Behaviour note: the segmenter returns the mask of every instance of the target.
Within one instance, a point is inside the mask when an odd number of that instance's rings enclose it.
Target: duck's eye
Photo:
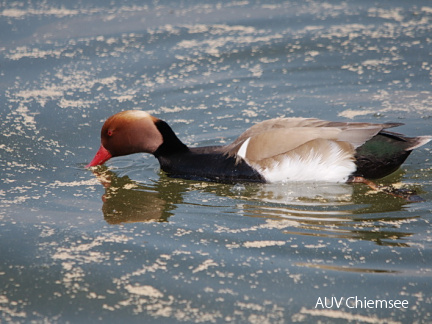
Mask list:
[[[112,136],[113,135],[113,131],[112,130],[108,130],[107,133],[108,136]]]

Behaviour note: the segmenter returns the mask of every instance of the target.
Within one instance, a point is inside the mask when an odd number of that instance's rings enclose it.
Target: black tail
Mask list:
[[[357,170],[354,175],[357,176],[361,176],[368,179],[375,179],[384,177],[396,171],[407,158],[413,149],[417,148],[429,142],[432,138],[431,136],[407,137],[401,134],[386,131],[382,131],[357,149],[355,157],[356,159]]]

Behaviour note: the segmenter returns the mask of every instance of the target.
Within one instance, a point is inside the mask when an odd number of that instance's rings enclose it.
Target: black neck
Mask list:
[[[157,157],[162,156],[166,156],[180,153],[189,151],[188,147],[180,141],[171,128],[167,123],[161,120],[159,120],[154,123],[162,135],[163,139],[163,143],[159,147],[153,154]]]

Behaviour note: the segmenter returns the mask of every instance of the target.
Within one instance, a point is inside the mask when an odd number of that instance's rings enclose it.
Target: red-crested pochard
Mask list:
[[[113,157],[143,152],[153,154],[158,160],[163,171],[173,177],[229,182],[240,182],[244,181],[261,182],[306,181],[351,182],[362,182],[383,177],[397,170],[409,155],[412,150],[425,144],[431,140],[432,136],[409,137],[386,130],[403,124],[397,123],[387,123],[379,124],[355,122],[332,122],[309,118],[277,118],[258,123],[247,130],[231,144],[224,146],[213,146],[190,148],[181,142],[167,123],[142,111],[122,111],[108,118],[101,129],[101,146],[93,159],[86,167],[100,165]]]

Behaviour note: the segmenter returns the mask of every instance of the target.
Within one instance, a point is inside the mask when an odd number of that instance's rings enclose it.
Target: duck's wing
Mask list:
[[[307,151],[308,143],[312,146],[316,146],[316,140],[325,140],[345,143],[341,147],[352,152],[356,148],[360,146],[384,129],[401,125],[399,124],[382,124],[360,123],[330,122],[317,119],[301,118],[279,118],[265,121],[257,124],[248,129],[237,139],[231,144],[224,147],[223,151],[230,156],[234,156],[245,160],[250,163],[256,163],[263,160],[286,154],[301,146],[303,151]]]

